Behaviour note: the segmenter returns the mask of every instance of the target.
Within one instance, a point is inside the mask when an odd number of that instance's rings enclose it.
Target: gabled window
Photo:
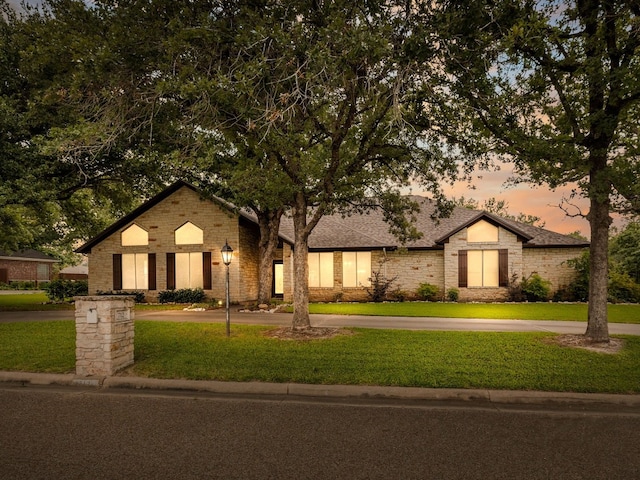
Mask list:
[[[149,244],[148,236],[148,232],[136,224],[133,224],[123,231],[121,235],[121,246],[145,246]]]
[[[196,245],[203,244],[203,230],[198,227],[190,222],[188,222],[175,230],[175,245]]]
[[[493,242],[499,242],[499,231],[498,227],[484,220],[480,220],[467,228],[467,242],[470,243]]]
[[[370,286],[371,270],[371,252],[343,252],[343,287],[366,287]]]
[[[330,288],[334,286],[334,277],[333,252],[312,252],[308,254],[309,280],[309,287],[317,287]]]

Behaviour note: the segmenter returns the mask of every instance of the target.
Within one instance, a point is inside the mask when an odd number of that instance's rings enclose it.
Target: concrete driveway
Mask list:
[[[539,331],[566,334],[584,334],[587,325],[585,322],[519,320],[442,318],[434,317],[403,317],[344,315],[311,315],[311,325],[319,327],[354,327],[388,329],[421,330],[454,331],[523,332]],[[204,323],[225,321],[225,312],[221,310],[206,311],[202,312],[173,310],[161,311],[143,311],[136,311],[135,318],[141,320],[184,322],[199,322]],[[254,313],[231,311],[231,323],[282,326],[290,325],[292,315],[285,313]],[[21,312],[0,312],[0,323],[46,321],[66,319],[74,319],[74,310],[65,311]],[[640,324],[631,324],[609,323],[610,334],[640,335]]]

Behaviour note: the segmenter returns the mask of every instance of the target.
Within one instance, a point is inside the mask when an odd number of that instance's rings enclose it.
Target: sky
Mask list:
[[[528,184],[522,184],[515,187],[506,186],[507,179],[513,175],[513,167],[508,164],[502,164],[499,171],[490,171],[474,172],[471,183],[459,182],[451,186],[444,187],[444,191],[447,196],[458,198],[462,196],[476,200],[482,206],[483,202],[490,198],[506,201],[509,213],[516,216],[520,213],[538,216],[545,223],[544,228],[560,233],[566,234],[578,231],[586,237],[590,237],[590,231],[588,221],[582,217],[568,217],[563,210],[559,208],[563,198],[568,199],[571,193],[571,187],[565,187],[553,190]],[[570,200],[582,209],[584,216],[588,211],[588,200],[580,198]],[[412,193],[420,195],[431,196],[426,192],[422,192],[414,188]],[[577,213],[577,208],[571,208],[571,212]]]

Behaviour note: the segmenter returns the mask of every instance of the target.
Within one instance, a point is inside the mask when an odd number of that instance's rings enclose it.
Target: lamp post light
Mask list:
[[[226,267],[226,333],[227,337],[230,337],[230,301],[229,270],[229,266],[232,260],[233,254],[233,249],[229,246],[226,240],[224,245],[221,250],[222,260]]]

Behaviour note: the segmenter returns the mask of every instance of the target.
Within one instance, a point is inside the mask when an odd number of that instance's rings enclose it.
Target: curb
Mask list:
[[[344,399],[365,399],[480,403],[499,405],[576,406],[598,406],[621,407],[640,410],[640,394],[615,394],[559,392],[523,391],[475,389],[465,389],[369,386],[351,385],[325,385],[286,383],[248,382],[234,382],[156,379],[141,377],[81,377],[74,374],[55,374],[0,371],[0,382],[27,385],[81,386],[85,387],[123,389],[188,391],[235,395],[275,396]]]

